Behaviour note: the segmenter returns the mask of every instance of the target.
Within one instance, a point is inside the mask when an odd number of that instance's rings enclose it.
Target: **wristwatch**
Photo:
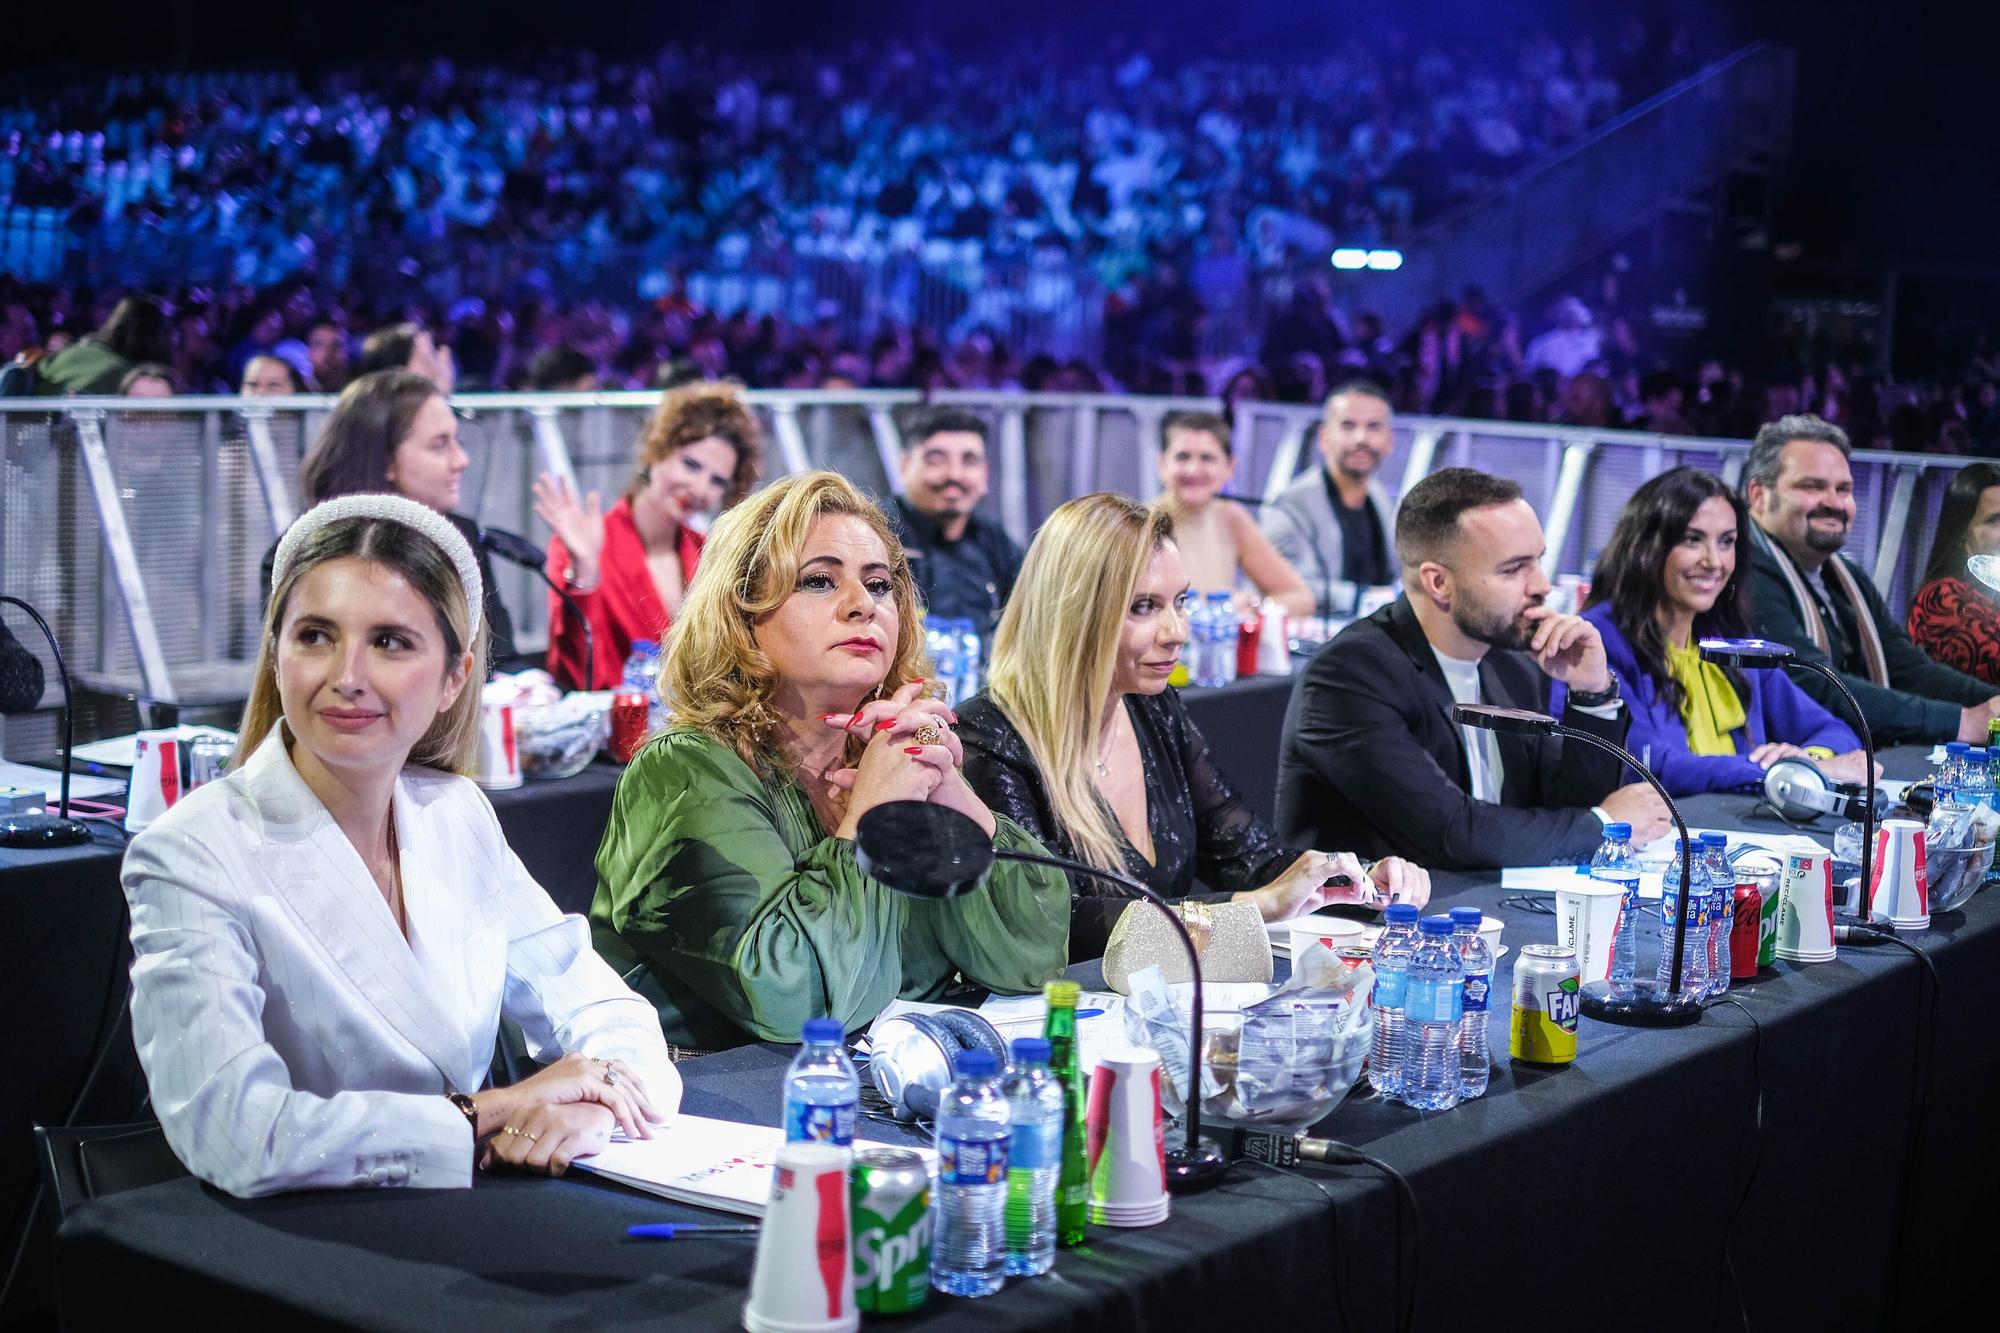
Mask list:
[[[1620,682],[1614,671],[1608,671],[1609,683],[1604,690],[1596,692],[1571,691],[1567,696],[1567,705],[1585,709],[1598,708],[1616,702],[1621,698]]]
[[[478,1109],[472,1096],[461,1092],[452,1091],[445,1094],[448,1100],[465,1116],[476,1140],[478,1136]]]

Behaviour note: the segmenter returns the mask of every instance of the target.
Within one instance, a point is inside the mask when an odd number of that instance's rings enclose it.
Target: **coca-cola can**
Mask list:
[[[1734,891],[1734,912],[1730,938],[1731,980],[1753,979],[1759,970],[1762,941],[1763,895],[1757,883],[1745,881],[1738,883]]]
[[[629,763],[646,738],[650,723],[648,698],[644,693],[636,690],[621,690],[613,694],[610,715],[610,729],[607,748],[614,759],[621,763]]]

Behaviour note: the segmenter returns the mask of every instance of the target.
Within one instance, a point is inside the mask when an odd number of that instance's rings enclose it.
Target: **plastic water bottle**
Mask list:
[[[960,674],[955,700],[961,704],[978,693],[983,685],[984,646],[976,622],[970,618],[957,621],[958,650]]]
[[[928,620],[925,628],[926,646],[932,661],[932,678],[943,686],[945,705],[955,708],[960,701],[955,693],[960,675],[959,654],[959,643],[953,620],[939,617]]]
[[[1636,957],[1636,924],[1640,909],[1640,874],[1635,851],[1631,844],[1630,823],[1612,822],[1605,826],[1603,840],[1590,865],[1590,878],[1618,886],[1623,893],[1608,980],[1614,986],[1629,986],[1633,980]]]
[[[1946,756],[1933,776],[1941,798],[1947,792],[1956,792],[1966,782],[1966,762],[1971,746],[1967,743],[1953,741],[1945,745]]]
[[[1465,973],[1452,942],[1453,924],[1449,916],[1430,916],[1421,920],[1421,941],[1408,966],[1406,993],[1406,1049],[1403,1072],[1403,1101],[1419,1110],[1448,1110],[1461,1100],[1461,1041]]]
[[[1053,1264],[1057,1241],[1055,1209],[1063,1143],[1065,1105],[1063,1086],[1050,1067],[1051,1045],[1044,1038],[1021,1038],[1011,1042],[1011,1062],[1002,1083],[1012,1132],[1005,1210],[1005,1273],[1015,1276],[1037,1276],[1047,1272]]]
[[[1452,937],[1464,974],[1462,1025],[1459,1044],[1461,1056],[1460,1089],[1463,1100],[1485,1095],[1490,1077],[1489,1022],[1491,986],[1495,958],[1479,931],[1483,915],[1478,908],[1454,907],[1449,914],[1452,925]]]
[[[1239,629],[1233,594],[1226,592],[1212,592],[1207,595],[1210,635],[1210,669],[1215,686],[1225,686],[1236,679],[1236,645]]]
[[[1976,746],[1969,746],[1964,760],[1963,777],[1958,787],[1958,799],[1968,806],[1975,808],[1982,804],[2000,809],[2000,801],[1996,801],[1995,786],[1991,770],[1991,756],[1987,749]]]
[[[1404,1058],[1404,1015],[1408,967],[1416,945],[1418,909],[1414,904],[1396,903],[1385,909],[1385,926],[1374,947],[1371,962],[1375,975],[1370,1002],[1374,1023],[1373,1039],[1368,1061],[1368,1076],[1372,1089],[1391,1100],[1401,1095]]]
[[[1730,980],[1730,922],[1733,915],[1734,873],[1727,860],[1727,838],[1723,833],[1709,832],[1703,834],[1705,870],[1708,880],[1708,916],[1706,962],[1708,971],[1706,993],[1711,997],[1727,992]]]
[[[859,1098],[859,1080],[854,1066],[845,1051],[843,1026],[833,1018],[814,1018],[803,1024],[802,1048],[787,1071],[784,1122],[787,1141],[821,1141],[846,1146],[852,1145]]]
[[[1008,1104],[997,1085],[998,1061],[989,1051],[962,1051],[954,1060],[955,1081],[940,1099],[934,1142],[940,1158],[937,1179],[938,1210],[931,1265],[931,1286],[949,1294],[970,1297],[990,1296],[1003,1285],[1006,1247],[1005,1208],[1011,1137]]]
[[[649,732],[663,729],[668,723],[667,713],[659,681],[661,661],[659,646],[655,640],[634,640],[624,665],[621,677],[621,689],[642,693],[648,700]]]
[[[1681,991],[1700,995],[1706,988],[1706,950],[1703,946],[1708,902],[1705,857],[1698,842],[1690,847],[1693,882],[1689,886],[1688,909],[1682,965]],[[1662,985],[1670,983],[1673,957],[1673,940],[1681,879],[1681,841],[1676,839],[1674,856],[1669,861],[1664,881],[1661,908],[1663,927],[1663,946],[1657,974]]]

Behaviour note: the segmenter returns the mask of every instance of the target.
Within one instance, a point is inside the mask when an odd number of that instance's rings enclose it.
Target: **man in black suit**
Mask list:
[[[1594,747],[1462,727],[1452,713],[1457,703],[1481,702],[1546,712],[1556,680],[1568,687],[1563,722],[1620,743],[1630,722],[1595,626],[1543,604],[1551,585],[1540,567],[1545,544],[1539,521],[1514,482],[1454,467],[1425,478],[1403,498],[1394,527],[1406,596],[1345,629],[1314,658],[1295,684],[1284,728],[1279,774],[1278,825],[1288,845],[1344,847],[1369,856],[1400,855],[1440,869],[1474,869],[1587,860],[1598,847],[1604,822],[1630,822],[1636,842],[1651,841],[1670,827],[1665,805],[1644,782],[1620,786],[1621,765]]]

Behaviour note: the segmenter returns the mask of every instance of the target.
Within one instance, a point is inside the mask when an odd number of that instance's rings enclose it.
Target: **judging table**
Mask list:
[[[118,873],[125,841],[121,832],[105,827],[94,846],[40,852],[0,849],[0,903],[12,928],[0,940],[0,1007],[29,1036],[24,1054],[0,1083],[0,1231],[11,1254],[35,1180],[30,1124],[61,1124],[82,1087],[93,1055],[124,999],[129,953]],[[565,911],[586,912],[595,888],[594,859],[622,768],[602,760],[573,777],[490,794],[510,843],[529,870]],[[1190,713],[1252,806],[1269,818],[1275,808],[1275,757],[1291,680],[1259,676],[1220,689],[1183,691]],[[78,1124],[117,1123],[139,1117],[145,1091],[128,1036],[119,1032],[77,1117]],[[31,1274],[46,1266],[46,1255],[32,1252],[25,1267]]]
[[[1486,1097],[1431,1115],[1353,1095],[1323,1129],[1384,1159],[1410,1178],[1421,1208],[1421,1250],[1413,1257],[1396,1237],[1411,1225],[1393,1188],[1365,1165],[1278,1172],[1242,1164],[1216,1192],[1177,1199],[1167,1224],[1133,1232],[1094,1227],[1087,1246],[1061,1255],[1055,1273],[976,1304],[941,1298],[904,1323],[1057,1328],[1207,1328],[1268,1314],[1330,1327],[1393,1328],[1400,1280],[1421,1260],[1421,1327],[1628,1320],[1640,1327],[1925,1327],[1972,1300],[1987,1277],[2000,1161],[1984,1142],[2000,1090],[2000,1030],[1989,1018],[2000,980],[2000,896],[1984,894],[1910,939],[1933,957],[1947,999],[1936,1037],[1935,1089],[1907,1200],[1905,1175],[1930,992],[1915,958],[1897,948],[1848,949],[1826,965],[1780,965],[1689,1028],[1650,1032],[1582,1021],[1578,1063],[1562,1069],[1515,1068],[1505,1056],[1505,1018],[1495,1022],[1496,1068]],[[440,1324],[733,1327],[747,1286],[752,1248],[732,1241],[643,1245],[621,1240],[629,1222],[699,1216],[694,1210],[574,1176],[560,1181],[483,1178],[472,1191],[328,1193],[239,1202],[188,1179],[112,1196],[81,1207],[62,1232],[60,1273],[67,1316],[91,1327],[168,1308],[320,1326],[433,1329]],[[683,1064],[689,1112],[775,1124],[786,1047],[754,1046]],[[1495,993],[1503,996],[1521,945],[1553,937],[1553,918],[1506,905],[1494,875],[1437,875],[1434,903],[1479,905],[1507,922]],[[1685,805],[1696,826],[1782,832],[1740,796],[1704,796]],[[1889,754],[1890,774],[1909,776],[1921,763],[1916,750]]]

